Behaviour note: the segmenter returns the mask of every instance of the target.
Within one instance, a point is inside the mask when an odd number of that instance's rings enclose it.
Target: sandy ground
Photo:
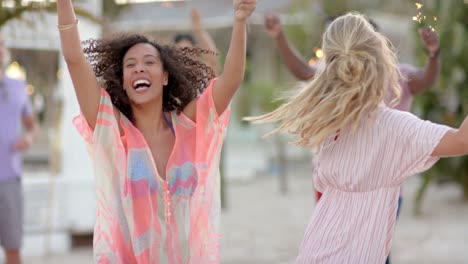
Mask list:
[[[309,172],[309,168],[305,165],[299,168],[290,169],[290,193],[282,196],[279,192],[278,179],[274,177],[263,177],[249,182],[229,184],[229,209],[224,212],[222,219],[223,233],[221,254],[222,258],[221,263],[232,264],[273,264],[292,263],[294,259],[309,217],[315,204]],[[461,194],[457,186],[446,184],[441,186],[433,185],[428,191],[421,216],[415,217],[412,213],[414,193],[419,184],[419,179],[415,177],[408,181],[405,187],[405,200],[402,214],[397,226],[392,252],[393,263],[400,264],[413,264],[417,263],[432,264],[468,264],[468,204],[461,203],[460,198]],[[71,264],[90,263],[92,254],[90,246],[75,249],[67,255],[56,255],[46,258],[36,258],[26,257],[25,263],[43,264],[67,263]]]

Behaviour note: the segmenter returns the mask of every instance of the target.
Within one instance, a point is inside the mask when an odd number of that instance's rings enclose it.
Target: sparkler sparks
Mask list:
[[[417,12],[418,12],[417,15],[412,17],[412,20],[421,24],[424,22],[426,24],[426,20],[430,20],[426,17],[427,16],[423,14],[422,9],[424,5],[424,4],[417,2],[415,4]],[[427,25],[432,31],[435,31],[435,28],[431,25]],[[432,19],[434,21],[438,21],[438,19],[435,15]]]

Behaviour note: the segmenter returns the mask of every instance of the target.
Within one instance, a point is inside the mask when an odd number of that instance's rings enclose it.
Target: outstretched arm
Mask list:
[[[81,111],[91,128],[95,127],[100,97],[100,91],[99,84],[88,61],[86,59],[82,50],[81,43],[77,26],[78,22],[76,18],[71,0],[57,0],[58,26],[59,27],[62,50],[74,87],[75,91]]]
[[[191,13],[192,23],[192,29],[197,40],[199,44],[200,48],[212,51],[217,53],[218,52],[215,44],[212,38],[207,31],[203,28],[202,23],[201,15],[197,8],[193,8]],[[203,54],[202,56],[204,60],[214,71],[215,75],[219,75],[221,71],[220,63],[216,54]]]
[[[440,65],[439,58],[439,54],[440,48],[439,39],[436,32],[429,28],[423,28],[418,31],[420,35],[421,39],[429,54],[428,60],[424,68],[413,71],[408,74],[408,86],[412,94],[415,95],[423,92],[429,88],[433,86],[437,79],[439,72]]]
[[[458,130],[451,130],[447,132],[433,151],[432,156],[437,157],[444,157],[453,156],[468,155],[468,117],[466,117],[464,121]]]
[[[276,42],[280,52],[281,56],[288,68],[291,72],[297,79],[306,81],[312,78],[315,74],[316,70],[314,67],[310,67],[308,63],[302,59],[300,55],[295,48],[290,45],[287,40],[282,29],[279,17],[274,14],[268,14],[265,18],[265,25],[267,32]]]

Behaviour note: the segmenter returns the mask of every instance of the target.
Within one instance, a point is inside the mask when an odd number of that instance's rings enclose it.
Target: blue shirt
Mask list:
[[[23,117],[28,116],[32,114],[32,108],[27,94],[25,82],[5,77],[0,80],[0,182],[11,179],[15,177],[20,177],[22,173],[22,156],[20,152],[14,150],[14,146],[17,141],[22,135],[22,121]]]

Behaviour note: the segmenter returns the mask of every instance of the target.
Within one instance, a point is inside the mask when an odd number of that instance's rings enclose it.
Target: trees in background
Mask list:
[[[440,55],[441,63],[441,69],[440,76],[437,83],[433,88],[416,98],[416,105],[420,108],[423,118],[428,119],[455,127],[459,127],[463,120],[468,114],[468,8],[468,2],[463,0],[435,0],[427,3],[424,13],[429,18],[437,17],[437,21],[431,18],[428,22],[433,26],[440,36],[441,46],[441,51]],[[429,183],[435,180],[444,180],[455,181],[463,189],[464,199],[468,201],[468,157],[444,159],[440,160],[434,167],[423,175],[424,179],[417,196],[417,204],[416,211],[418,212],[425,192]],[[417,47],[418,60],[422,63],[426,56],[422,51],[422,46]]]

